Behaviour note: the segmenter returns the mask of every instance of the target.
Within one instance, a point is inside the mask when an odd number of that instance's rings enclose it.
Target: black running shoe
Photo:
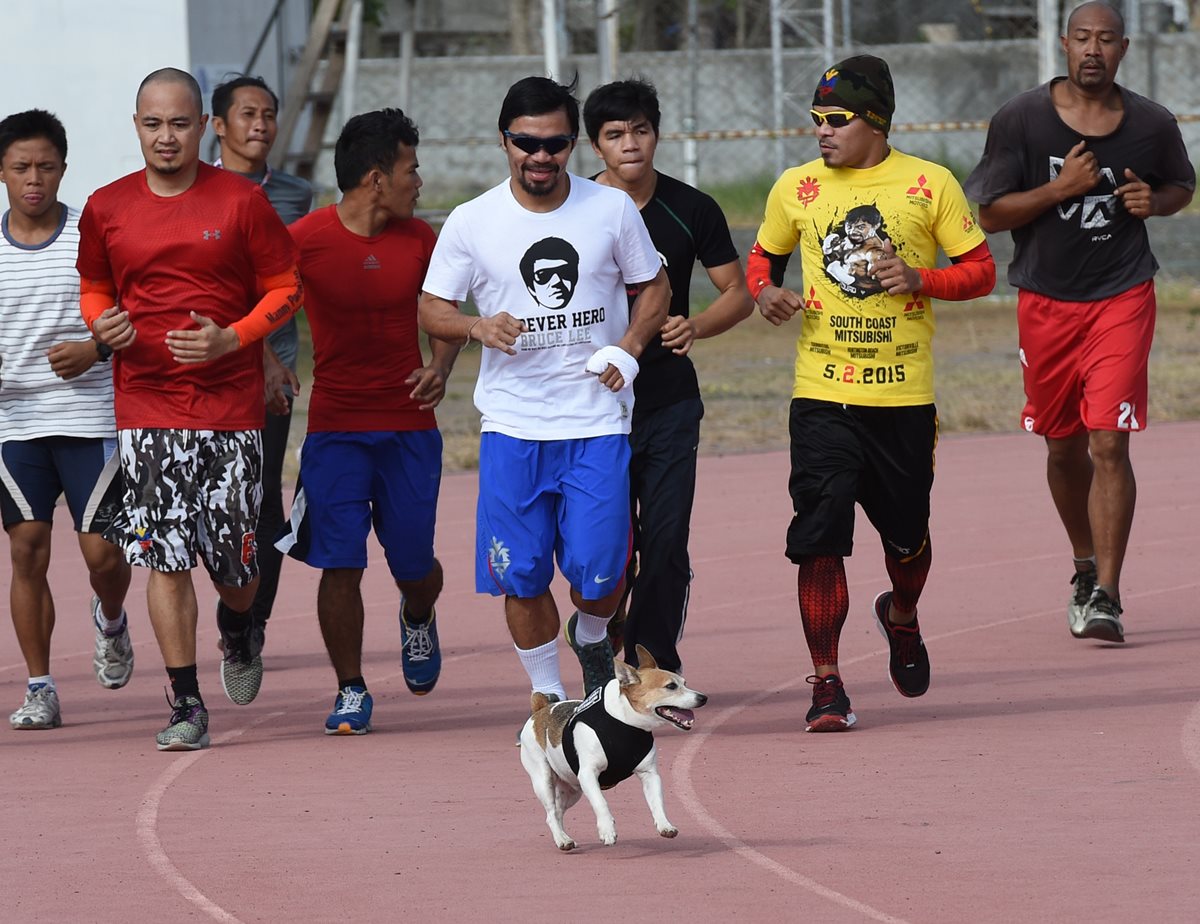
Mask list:
[[[615,677],[614,658],[613,650],[607,637],[598,642],[585,645],[577,644],[574,637],[578,614],[573,614],[567,622],[564,632],[565,638],[579,660],[583,671],[585,698],[598,688],[603,686]]]
[[[890,650],[889,675],[897,691],[905,697],[919,697],[928,690],[930,679],[930,663],[916,617],[909,625],[895,625],[888,620],[892,591],[884,591],[875,598],[873,612],[880,629],[889,643]]]
[[[855,724],[856,720],[840,677],[834,673],[825,677],[810,676],[805,679],[813,686],[813,704],[806,716],[806,732],[834,732],[847,730]]]
[[[1088,603],[1084,625],[1080,637],[1118,643],[1124,643],[1124,632],[1121,617],[1123,610],[1119,602],[1098,586],[1094,591]]]

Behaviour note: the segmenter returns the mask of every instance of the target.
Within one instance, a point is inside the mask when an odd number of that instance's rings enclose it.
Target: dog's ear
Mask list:
[[[648,650],[640,644],[636,644],[636,650],[638,657],[638,666],[640,670],[654,669],[658,667],[654,658]]]
[[[615,675],[619,682],[620,686],[629,686],[634,685],[640,682],[640,678],[636,670],[619,658],[614,658],[614,667]]]

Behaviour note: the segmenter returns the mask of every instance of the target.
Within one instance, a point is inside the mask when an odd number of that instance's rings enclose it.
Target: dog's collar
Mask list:
[[[632,775],[653,747],[653,735],[648,731],[624,723],[607,712],[603,702],[603,686],[594,691],[576,709],[564,730],[562,741],[564,756],[573,772],[578,776],[579,758],[574,743],[574,729],[577,723],[588,725],[596,734],[604,749],[608,764],[598,777],[601,788],[609,788]]]

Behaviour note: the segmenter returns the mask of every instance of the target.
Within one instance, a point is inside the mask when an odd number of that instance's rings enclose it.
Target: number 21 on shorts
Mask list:
[[[1136,410],[1135,405],[1131,402],[1121,402],[1119,409],[1119,414],[1117,420],[1117,426],[1119,430],[1140,430],[1140,424],[1136,416]]]

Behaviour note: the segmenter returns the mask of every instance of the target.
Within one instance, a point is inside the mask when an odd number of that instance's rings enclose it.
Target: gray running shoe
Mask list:
[[[43,684],[31,689],[27,689],[23,705],[9,716],[11,727],[15,730],[29,730],[55,728],[61,726],[62,722],[59,701],[56,690],[48,685]]]
[[[255,650],[255,636],[251,628],[247,627],[244,631],[236,635],[223,633],[224,653],[220,671],[223,688],[228,698],[237,705],[246,705],[253,701],[258,694],[263,676],[263,665],[260,651]]]
[[[583,671],[585,697],[615,677],[614,658],[613,650],[607,636],[599,642],[588,644],[576,644],[575,631],[577,620],[577,614],[572,614],[565,627],[564,632],[566,640],[578,658]]]
[[[1096,587],[1089,601],[1086,610],[1086,617],[1080,637],[1117,643],[1124,643],[1124,632],[1120,617],[1123,611],[1118,601],[1109,596],[1103,589]]]
[[[134,665],[134,654],[128,628],[127,615],[122,612],[124,623],[120,632],[114,636],[109,636],[99,627],[100,615],[100,602],[98,597],[93,595],[91,605],[92,616],[96,635],[93,665],[98,683],[108,689],[118,689],[126,685],[131,677]]]
[[[200,699],[194,696],[186,695],[179,698],[172,706],[172,713],[168,726],[156,735],[157,749],[161,751],[173,751],[196,750],[208,747],[210,740],[207,732],[209,719],[207,711]]]
[[[1068,605],[1068,623],[1071,634],[1077,638],[1084,638],[1083,630],[1087,617],[1087,607],[1096,586],[1096,572],[1093,568],[1086,571],[1076,571],[1071,578],[1072,590]]]

